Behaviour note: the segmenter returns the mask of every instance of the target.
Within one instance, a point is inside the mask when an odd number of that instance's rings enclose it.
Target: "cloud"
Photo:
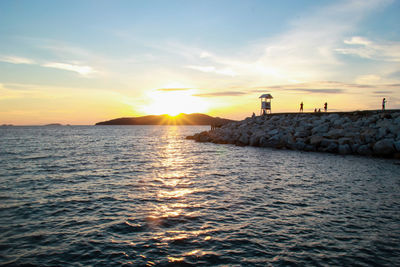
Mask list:
[[[344,40],[345,45],[346,44],[353,45],[362,45],[367,46],[371,44],[371,41],[370,41],[365,38],[358,36],[354,36],[349,40]]]
[[[359,66],[360,62],[351,61],[351,56],[343,57],[344,54],[357,53],[357,49],[361,47],[376,45],[372,53],[368,50],[359,52],[364,57],[375,57],[380,60],[389,61],[397,61],[400,50],[396,43],[380,42],[379,44],[360,36],[349,36],[349,34],[360,31],[359,26],[364,19],[377,10],[385,7],[390,4],[391,0],[352,0],[348,1],[336,1],[324,6],[319,5],[311,9],[302,10],[289,23],[288,31],[251,42],[248,46],[236,49],[234,54],[227,54],[223,52],[207,51],[202,48],[173,43],[169,43],[163,46],[164,51],[180,55],[190,62],[185,68],[203,72],[230,76],[248,83],[263,83],[267,82],[271,84],[294,83],[324,79],[348,79],[353,72],[355,76],[363,75],[362,71],[368,68],[370,73],[376,73],[381,76],[385,75],[393,65],[383,65],[379,67],[375,64],[367,66]],[[381,51],[385,51],[384,56],[378,57]],[[350,51],[349,47],[355,49]]]
[[[162,88],[155,90],[158,91],[169,92],[174,91],[186,91],[191,89],[193,88]]]
[[[0,56],[0,61],[3,62],[15,64],[34,64],[36,63],[32,60],[27,58],[14,56]]]
[[[223,92],[205,93],[195,94],[192,96],[205,97],[215,97],[232,96],[240,96],[248,94],[248,92],[244,92],[230,91],[223,91]]]
[[[51,63],[46,63],[41,65],[41,66],[50,68],[54,68],[64,70],[75,72],[81,75],[86,76],[90,74],[95,72],[95,71],[92,67],[88,66],[80,65],[76,65],[63,63],[53,62],[49,62]]]
[[[295,88],[293,89],[285,89],[288,91],[294,91],[305,92],[315,94],[340,94],[345,92],[345,90],[341,89],[328,89],[320,88],[322,89],[314,88],[307,88],[309,89],[301,88]]]
[[[232,76],[232,77],[237,75],[237,73],[231,69],[229,68],[227,68],[219,69],[213,66],[199,66],[192,65],[185,67],[187,68],[200,71],[202,72],[219,74],[222,75]]]
[[[352,39],[345,40],[342,42],[348,46],[341,48],[334,49],[339,53],[346,55],[354,55],[363,58],[373,60],[385,61],[392,62],[400,62],[400,42],[387,42],[383,41],[379,42],[374,42],[363,37],[358,36],[354,36],[350,38]]]
[[[96,72],[92,67],[86,65],[76,64],[72,64],[60,62],[47,62],[41,63],[31,59],[22,57],[14,56],[0,56],[0,62],[5,62],[15,64],[20,64],[37,65],[42,67],[59,69],[64,70],[75,72],[83,76],[87,76]]]
[[[395,92],[391,91],[374,91],[373,94],[392,94]]]

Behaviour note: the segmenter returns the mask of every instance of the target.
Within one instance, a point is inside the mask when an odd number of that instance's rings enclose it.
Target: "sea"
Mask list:
[[[206,143],[197,143],[184,137],[210,128],[203,126],[45,126],[39,127],[0,127],[0,265],[5,266],[292,266],[400,266],[400,160],[352,156]]]

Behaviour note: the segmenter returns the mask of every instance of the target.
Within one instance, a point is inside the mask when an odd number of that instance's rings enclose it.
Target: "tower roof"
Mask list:
[[[273,99],[272,95],[270,94],[264,94],[259,97],[260,98]]]

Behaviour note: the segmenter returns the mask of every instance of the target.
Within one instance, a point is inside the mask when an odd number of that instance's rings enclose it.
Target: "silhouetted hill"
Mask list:
[[[234,121],[217,117],[212,117],[208,115],[198,113],[188,114],[181,113],[177,116],[161,115],[153,115],[138,117],[119,118],[107,121],[101,122],[96,123],[95,125],[213,125],[211,124],[219,125],[223,125]]]

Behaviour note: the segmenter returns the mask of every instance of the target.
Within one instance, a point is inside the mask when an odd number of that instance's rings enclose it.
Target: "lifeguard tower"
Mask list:
[[[273,99],[273,97],[269,94],[264,94],[259,97],[261,100],[261,108],[260,115],[271,113],[271,99]]]

